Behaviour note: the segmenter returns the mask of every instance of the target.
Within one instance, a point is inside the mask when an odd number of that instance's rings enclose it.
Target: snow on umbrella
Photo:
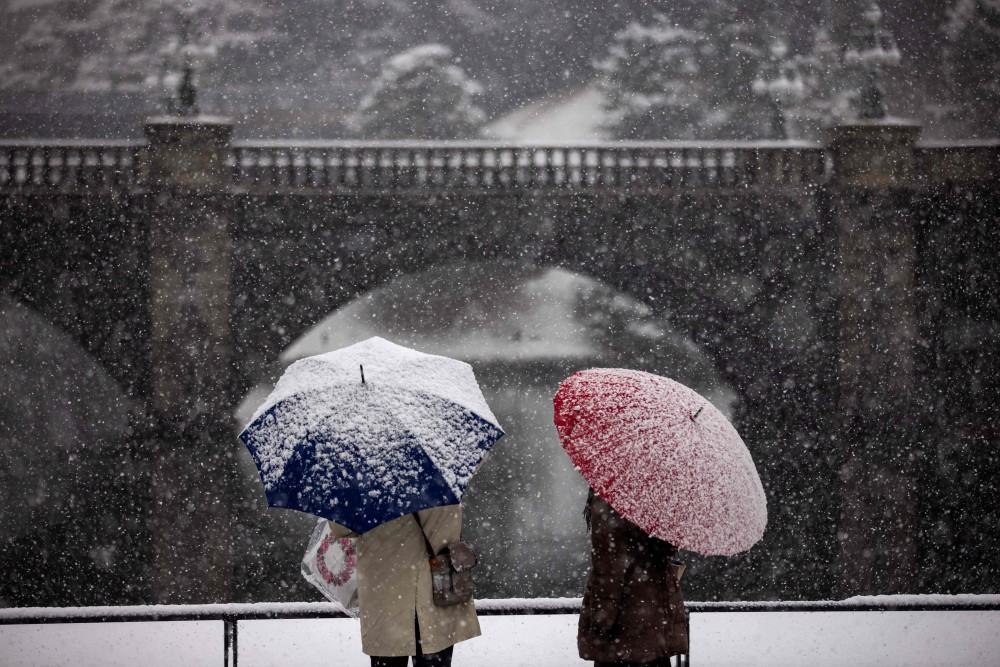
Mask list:
[[[346,348],[300,360],[290,366],[240,435],[257,465],[270,506],[299,510],[332,520],[361,533],[380,524],[421,509],[459,502],[469,481],[490,447],[504,434],[485,401],[469,364],[448,358],[426,354],[374,337]]]
[[[750,453],[731,423],[700,394],[668,378],[633,370],[615,369],[591,369],[574,374],[561,384],[554,398],[555,422],[562,446],[593,489],[621,514],[648,533],[684,549],[707,555],[731,555],[748,549],[762,537],[767,521],[766,498]]]

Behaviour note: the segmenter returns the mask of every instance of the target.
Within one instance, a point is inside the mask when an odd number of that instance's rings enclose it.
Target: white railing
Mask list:
[[[344,614],[334,604],[316,602],[312,603],[271,603],[52,608],[16,608],[0,609],[0,625],[142,622],[161,621],[223,621],[223,664],[236,666],[238,661],[239,623],[243,621],[345,618]],[[820,612],[913,612],[1000,611],[1000,595],[889,595],[851,598],[844,600],[802,601],[746,601],[686,602],[687,614],[716,613]],[[509,616],[578,614],[581,602],[579,598],[531,598],[527,599],[481,600],[476,601],[477,612],[484,616]],[[678,656],[678,665],[689,665],[689,656]]]
[[[109,190],[126,189],[137,184],[140,179],[141,154],[145,147],[144,141],[75,140],[40,141],[24,140],[16,141],[0,140],[0,188],[76,190],[86,191],[96,189]]]
[[[557,145],[522,145],[485,142],[327,141],[236,141],[223,149],[226,171],[223,188],[238,192],[371,190],[393,192],[476,191],[557,191],[580,192],[610,190],[633,192],[681,189],[742,190],[758,188],[810,188],[826,183],[833,171],[832,156],[820,143],[795,141],[773,142],[616,142]],[[140,140],[0,140],[0,190],[53,190],[72,193],[149,187],[145,173],[147,142]],[[914,147],[917,172],[925,183],[993,180],[1000,162],[1000,140],[970,140],[958,142],[921,142]]]
[[[251,188],[422,190],[553,190],[704,188],[722,189],[767,186],[808,186],[823,182],[829,169],[821,145],[799,142],[760,143],[678,142],[617,143],[559,146],[490,144],[483,142],[365,142],[260,142],[235,142],[228,160],[233,185]]]

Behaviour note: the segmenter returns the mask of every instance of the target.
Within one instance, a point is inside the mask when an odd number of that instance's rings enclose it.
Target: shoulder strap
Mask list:
[[[421,522],[417,513],[418,512],[413,512],[412,515],[416,522],[419,528],[425,543],[425,545],[429,558],[433,558],[437,556],[436,555],[430,542],[424,530]]]

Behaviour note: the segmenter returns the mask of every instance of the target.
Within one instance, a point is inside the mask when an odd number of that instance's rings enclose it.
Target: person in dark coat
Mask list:
[[[673,560],[678,549],[665,541],[652,537],[624,518],[591,489],[585,510],[592,541],[592,566],[582,604],[579,623],[578,644],[580,658],[595,661],[595,667],[615,665],[667,666],[671,656],[688,652],[688,632],[679,580],[684,566]]]

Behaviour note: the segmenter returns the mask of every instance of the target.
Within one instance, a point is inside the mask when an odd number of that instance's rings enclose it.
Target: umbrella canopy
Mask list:
[[[459,502],[471,477],[489,449],[504,434],[485,401],[469,364],[452,359],[421,353],[376,337],[339,350],[303,359],[291,365],[240,435],[256,463],[270,506],[301,510],[339,523],[362,533],[380,524],[421,509]]]
[[[748,549],[762,537],[767,521],[766,498],[750,453],[734,428],[714,406],[693,390],[667,378],[643,372],[620,369],[591,369],[574,374],[562,383],[554,399],[555,422],[561,443],[576,467],[596,491],[620,513],[648,533],[684,549],[707,555],[731,555]]]

